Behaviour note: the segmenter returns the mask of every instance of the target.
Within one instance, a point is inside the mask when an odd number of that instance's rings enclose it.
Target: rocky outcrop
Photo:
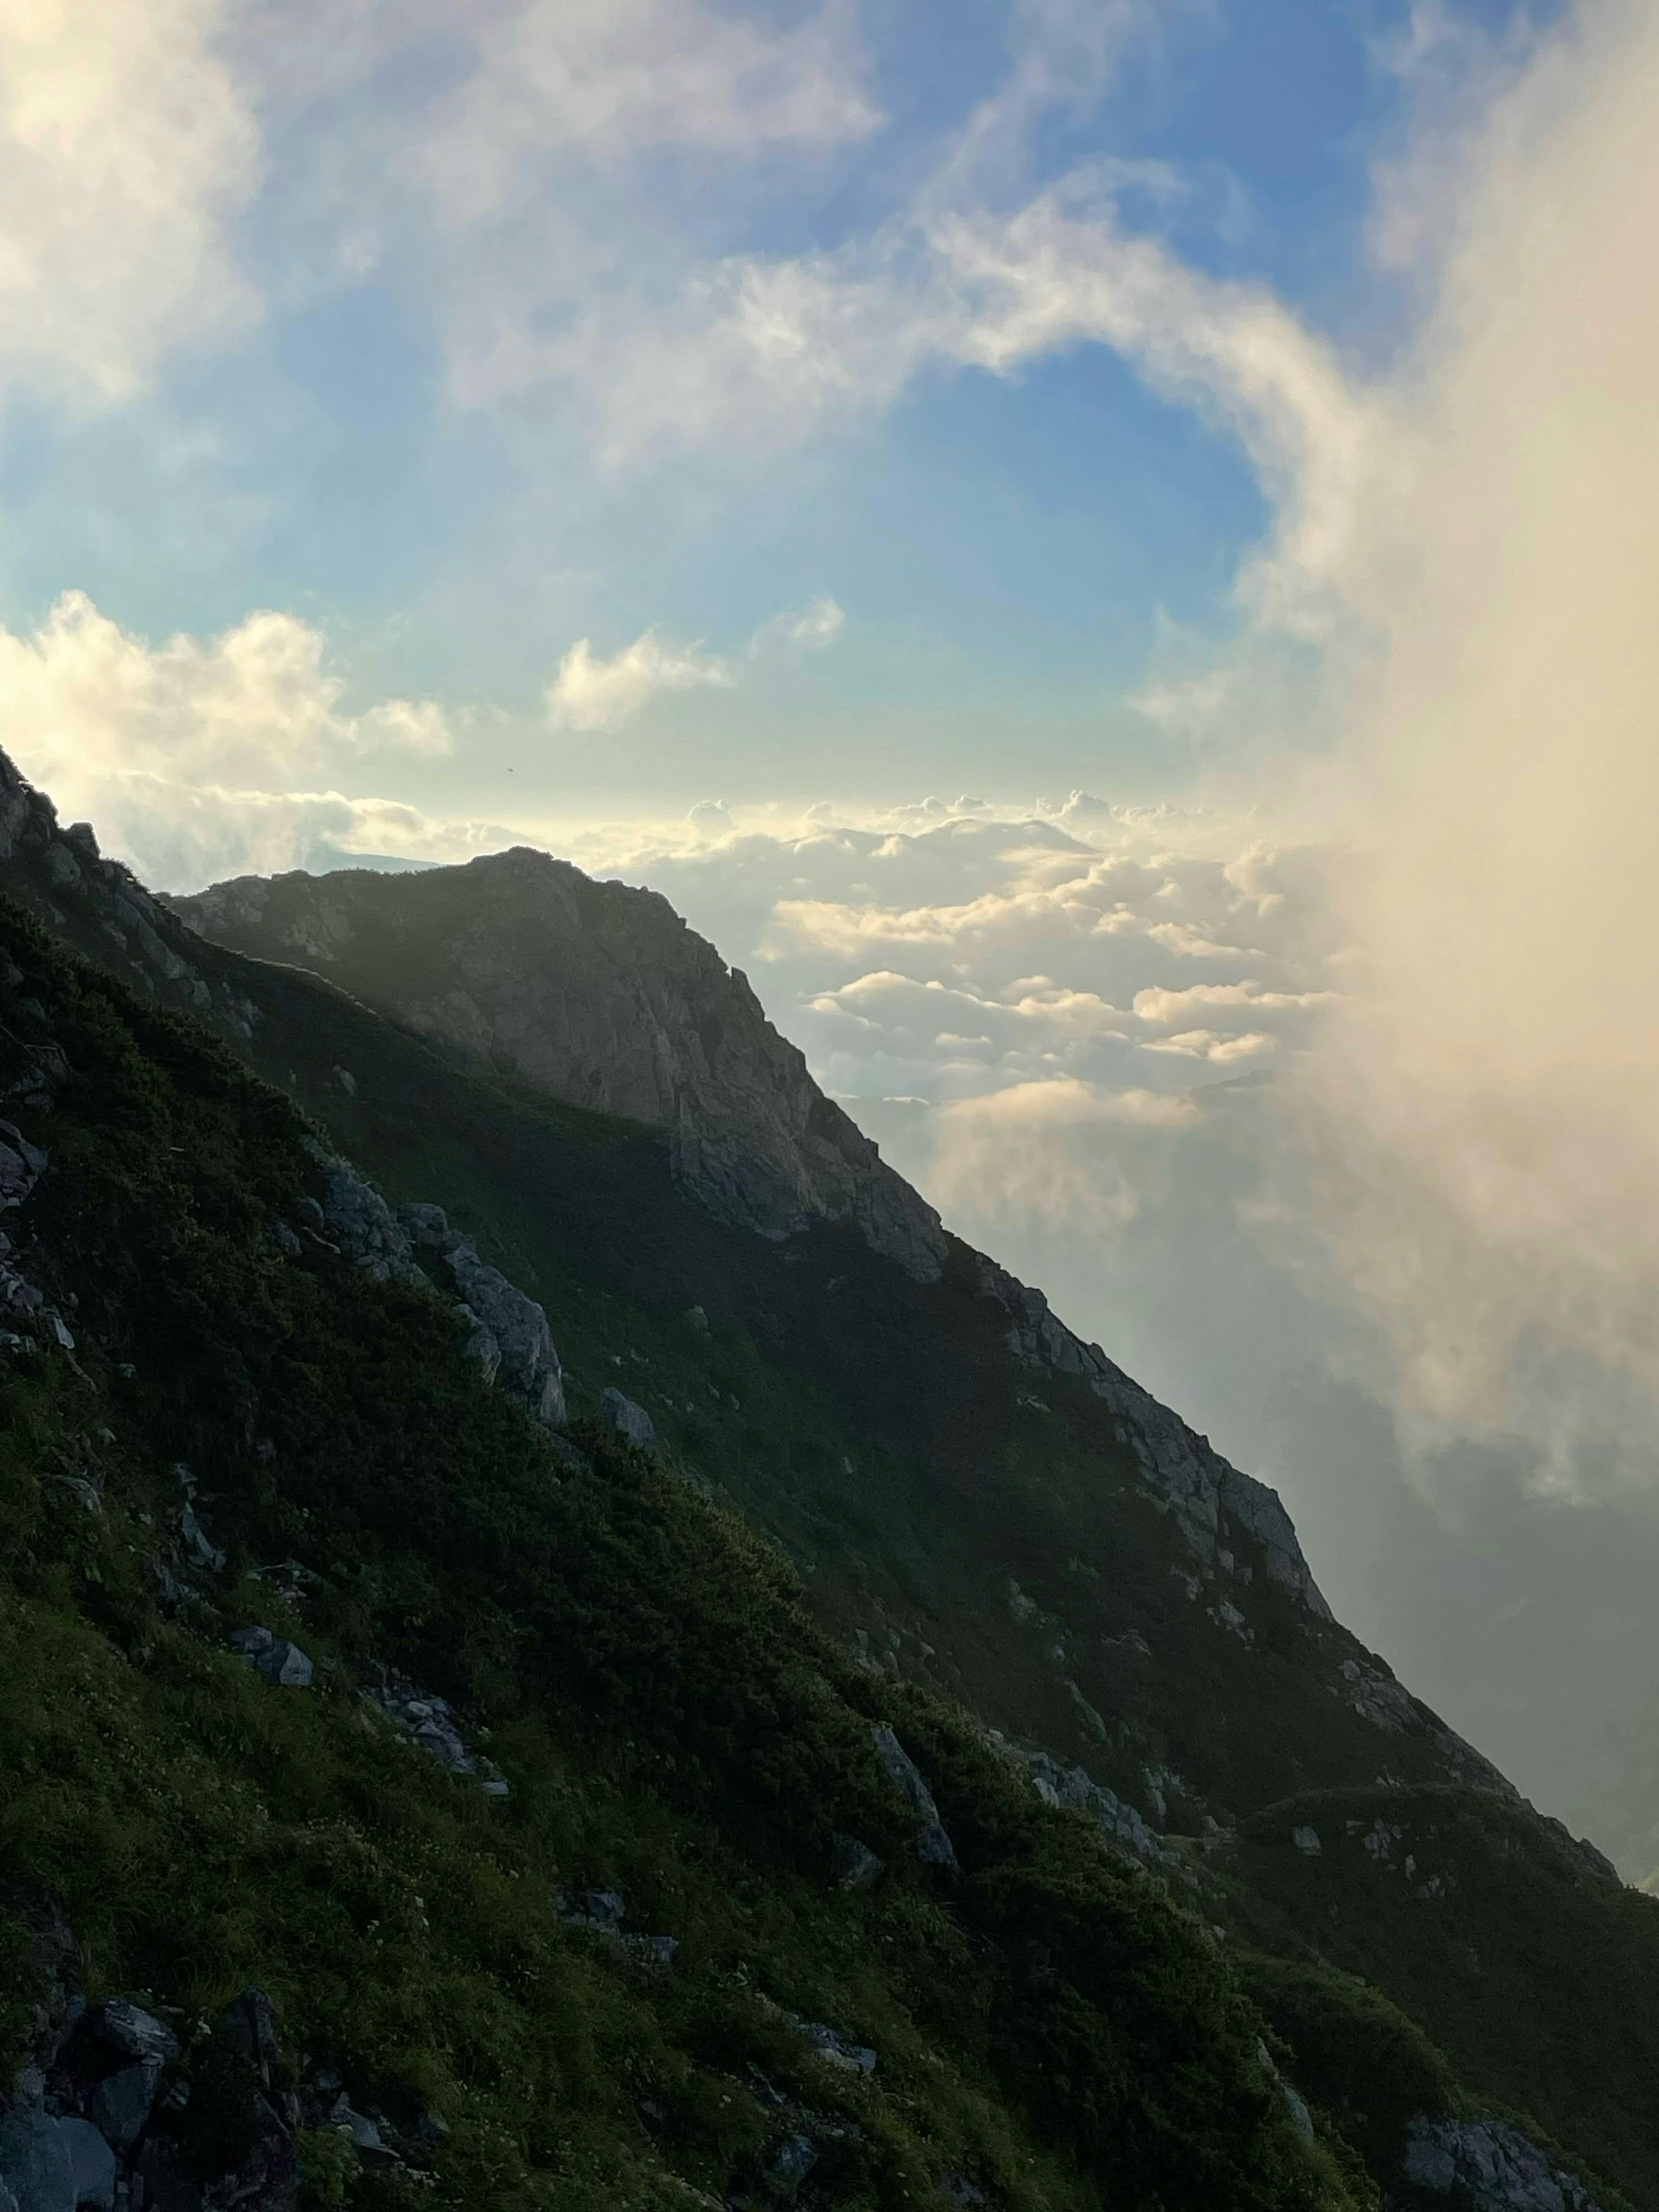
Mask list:
[[[1267,1571],[1322,1620],[1333,1617],[1304,1557],[1290,1516],[1273,1489],[1231,1466],[1209,1443],[1115,1365],[1098,1346],[1081,1340],[1053,1314],[1042,1292],[1023,1285],[990,1260],[976,1255],[981,1291],[1002,1306],[1008,1318],[1007,1342],[1018,1358],[1040,1371],[1079,1376],[1113,1411],[1121,1438],[1133,1453],[1148,1487],[1174,1515],[1192,1548],[1208,1565],[1225,1549],[1229,1519],[1261,1546]]]
[[[873,1724],[871,1733],[880,1766],[921,1822],[913,1844],[916,1855],[922,1862],[956,1872],[958,1863],[954,1846],[940,1820],[938,1808],[927,1782],[888,1724]]]
[[[568,1417],[562,1372],[544,1310],[479,1255],[474,1244],[452,1228],[441,1207],[417,1202],[402,1208],[398,1224],[406,1250],[414,1245],[439,1257],[460,1297],[459,1316],[471,1325],[466,1350],[485,1370],[485,1380],[496,1380],[525,1404],[544,1426],[560,1427]]]
[[[612,1386],[602,1392],[598,1417],[601,1424],[638,1449],[651,1449],[656,1443],[655,1426],[647,1411]]]
[[[1405,2160],[1406,2176],[1415,2186],[1469,2212],[1599,2212],[1595,2200],[1577,2178],[1555,2166],[1535,2146],[1513,2128],[1495,2121],[1431,2120],[1419,2116],[1411,2123]]]
[[[720,1218],[779,1239],[821,1219],[852,1221],[872,1245],[921,1280],[939,1275],[946,1246],[938,1217],[811,1079],[801,1054],[772,1027],[748,982],[654,892],[592,880],[568,864],[523,848],[456,867],[400,877],[367,872],[239,878],[167,905],[205,937],[257,957],[308,965],[452,1051],[485,1066],[506,1066],[556,1098],[667,1131],[676,1180]]]

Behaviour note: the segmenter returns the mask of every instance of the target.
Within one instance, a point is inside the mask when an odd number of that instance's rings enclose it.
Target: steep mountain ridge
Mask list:
[[[554,1097],[670,1132],[677,1178],[722,1219],[783,1238],[817,1219],[852,1218],[872,1245],[923,1281],[938,1277],[945,1244],[937,1214],[880,1159],[876,1148],[812,1081],[801,1054],[775,1032],[748,984],[656,894],[593,880],[548,854],[518,848],[467,865],[398,878],[362,872],[234,879],[167,905],[203,935],[240,951],[305,964],[476,1066],[510,1067]]]
[[[1501,2132],[1516,2115],[1585,2154],[1638,2205],[1659,2205],[1659,2155],[1644,2082],[1659,2063],[1659,1908],[1623,1890],[1597,1855],[1540,1817],[1327,1614],[1279,1504],[1049,1315],[1045,1301],[947,1236],[936,1273],[920,1274],[872,1244],[850,1206],[777,1237],[736,1224],[687,1179],[672,1132],[574,1109],[453,1047],[446,1052],[325,980],[204,942],[12,776],[0,776],[0,883],[67,945],[156,1001],[192,1009],[380,1183],[392,1206],[439,1203],[491,1267],[544,1307],[577,1435],[617,1382],[650,1408],[661,1455],[794,1560],[813,1621],[871,1692],[975,1714],[978,1741],[1026,1790],[1141,1863],[1222,1940],[1301,2084],[1364,2153],[1390,2204],[1554,2204],[1546,2197],[1480,2194],[1469,2175],[1521,2172]],[[9,1085],[27,1141],[42,1146],[70,1095],[42,1051]],[[949,1827],[940,1767],[928,1771]]]
[[[653,891],[590,881],[568,863],[523,848],[409,878],[370,873],[240,878],[162,903],[205,938],[262,960],[297,960],[473,1066],[503,1066],[567,1104],[610,1112],[668,1132],[677,1180],[719,1218],[781,1239],[817,1220],[850,1220],[872,1248],[924,1282],[944,1272],[948,1243],[936,1215],[814,1082],[799,1050],[778,1035],[748,984]],[[1109,1407],[1148,1480],[1168,1498],[1197,1557],[1213,1563],[1224,1510],[1262,1544],[1267,1571],[1322,1616],[1329,1616],[1277,1494],[1234,1468],[1049,1310],[1045,1297],[975,1255],[981,1286],[1006,1313],[1009,1346],[1033,1371],[1079,1376]]]

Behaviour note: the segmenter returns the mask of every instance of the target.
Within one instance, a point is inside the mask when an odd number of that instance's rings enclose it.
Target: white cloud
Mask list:
[[[662,694],[702,689],[731,689],[738,679],[725,659],[708,654],[699,644],[675,644],[651,629],[608,659],[593,654],[588,638],[579,639],[564,655],[544,699],[554,726],[587,732],[616,727]]]
[[[87,817],[163,885],[189,884],[223,859],[252,867],[259,855],[289,866],[308,838],[354,832],[346,809],[367,806],[367,835],[422,819],[392,800],[352,800],[311,787],[318,775],[398,757],[446,754],[454,737],[448,714],[434,701],[384,700],[357,714],[343,708],[343,680],[329,670],[322,633],[290,615],[260,611],[207,641],[179,635],[155,646],[104,616],[83,593],[65,593],[33,634],[0,630],[0,685],[7,750],[68,815]]]
[[[58,599],[40,627],[27,636],[0,629],[0,696],[5,702],[7,744],[30,773],[59,791],[91,775],[126,772],[207,780],[309,775],[334,757],[380,751],[431,754],[447,751],[452,737],[445,711],[432,701],[386,700],[359,715],[342,710],[343,682],[325,668],[325,641],[319,629],[287,613],[258,611],[206,643],[180,633],[155,647],[102,614],[84,593],[71,591]]]
[[[0,370],[96,403],[123,400],[144,384],[169,346],[224,336],[258,311],[230,252],[228,227],[258,183],[260,143],[250,103],[219,51],[224,20],[219,0],[0,0]]]
[[[741,679],[738,660],[708,653],[701,642],[677,643],[653,627],[608,659],[593,653],[589,638],[580,638],[562,658],[556,675],[544,696],[553,726],[586,732],[615,728],[662,695],[699,690],[735,688]],[[834,644],[847,627],[845,611],[831,597],[820,596],[805,611],[780,613],[757,628],[741,659],[753,661],[774,648],[813,654]]]

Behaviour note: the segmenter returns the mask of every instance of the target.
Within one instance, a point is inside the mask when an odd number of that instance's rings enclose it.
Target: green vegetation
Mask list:
[[[13,1351],[0,1403],[0,1504],[9,1535],[0,1585],[0,1886],[52,1886],[82,1940],[94,1991],[136,1990],[203,2021],[250,1981],[271,1990],[293,2073],[327,2067],[400,2124],[431,2109],[448,2122],[420,2201],[458,2205],[651,2206],[789,2194],[771,2175],[781,2136],[805,2130],[817,2154],[804,2193],[849,2208],[919,2204],[951,2173],[1009,2207],[1337,2207],[1358,2202],[1332,2153],[1303,2146],[1255,2048],[1259,2023],[1208,1936],[1078,1817],[1046,1811],[1008,1772],[957,1708],[856,1666],[803,1612],[794,1575],[773,1549],[661,1465],[580,1428],[592,1472],[557,1468],[546,1438],[507,1401],[482,1389],[441,1304],[367,1278],[318,1245],[286,1259],[273,1232],[313,1182],[301,1113],[178,1019],[144,1007],[5,912],[0,944],[21,971],[3,1009],[15,1074],[37,1037],[59,1044],[72,1071],[50,1116],[18,1109],[52,1166],[11,1225],[20,1267],[76,1323],[73,1354],[42,1340]],[[357,1692],[377,1662],[447,1696],[514,1785],[503,1804],[397,1739]],[[914,1818],[883,1778],[869,1737],[888,1718],[928,1773],[963,1863],[958,1882],[933,1877],[908,1848]],[[629,1925],[679,1939],[667,1969],[560,1917],[559,1889],[605,1884],[625,1896]],[[307,2145],[311,2202],[392,2203],[411,2192],[396,2170],[356,2169],[326,2135]],[[295,1636],[319,1665],[309,1690],[271,1687],[222,1647],[248,1619]],[[789,2026],[787,2012],[828,2021],[878,2053],[873,2078],[829,2066]],[[184,1462],[223,1569],[191,1565],[176,1543]],[[834,1836],[855,1833],[890,1862],[872,1889],[836,1886]],[[223,2055],[196,2033],[185,2055],[206,2126]],[[14,1931],[3,2020],[16,2063],[28,1993]],[[256,1570],[290,1560],[321,1581],[258,1579]]]

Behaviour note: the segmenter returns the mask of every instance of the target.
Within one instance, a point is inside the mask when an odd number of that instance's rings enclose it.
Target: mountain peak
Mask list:
[[[720,1218],[781,1240],[818,1220],[852,1220],[872,1246],[920,1281],[938,1278],[946,1246],[937,1213],[880,1158],[877,1147],[816,1085],[799,1051],[776,1031],[748,982],[655,891],[592,879],[569,863],[520,846],[459,866],[399,876],[361,872],[237,878],[167,903],[204,936],[256,957],[303,962],[467,1063],[510,1072],[567,1104],[603,1111],[669,1133],[677,1180]]]

